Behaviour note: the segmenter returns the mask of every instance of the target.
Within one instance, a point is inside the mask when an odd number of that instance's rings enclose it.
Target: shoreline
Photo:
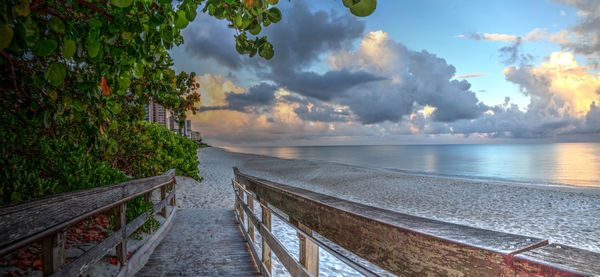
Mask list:
[[[575,185],[566,183],[554,182],[540,182],[516,180],[507,178],[481,177],[462,175],[457,175],[438,173],[422,172],[399,169],[389,168],[368,167],[352,164],[347,164],[331,161],[286,158],[252,153],[236,152],[220,147],[210,146],[213,148],[229,153],[237,155],[244,155],[276,159],[284,160],[294,162],[304,162],[322,164],[336,166],[348,167],[360,169],[371,170],[387,173],[410,176],[433,178],[447,179],[460,181],[485,183],[502,185],[543,188],[554,188],[563,189],[586,190],[597,191],[600,196],[600,186]]]
[[[388,167],[384,164],[377,164],[380,166],[366,165],[363,163],[356,163],[332,160],[321,157],[313,157],[316,159],[310,159],[287,157],[285,154],[277,156],[275,152],[251,151],[252,147],[215,147],[227,152],[251,155],[265,156],[279,159],[303,161],[332,164],[376,170],[388,172],[429,177],[449,178],[470,181],[490,182],[515,185],[513,184],[537,186],[545,186],[566,187],[583,188],[600,189],[600,179],[570,179],[566,178],[560,179],[548,179],[515,175],[510,177],[491,175],[469,175],[469,173],[435,172],[424,170]],[[312,148],[317,147],[337,147],[339,146],[297,146],[297,148],[308,147]],[[385,146],[406,146],[404,145],[373,145],[374,147]],[[257,147],[257,149],[271,148],[275,149],[279,147]],[[350,147],[347,145],[340,145],[339,147]],[[492,145],[505,145],[503,144],[489,144]],[[419,146],[429,146],[427,145],[416,145]],[[364,145],[366,147],[372,146],[370,145]],[[360,147],[364,146],[358,145]]]

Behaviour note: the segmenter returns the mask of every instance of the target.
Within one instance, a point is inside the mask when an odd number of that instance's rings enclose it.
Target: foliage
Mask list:
[[[71,144],[65,140],[41,136],[30,128],[24,130],[29,132],[6,132],[5,127],[11,127],[8,120],[0,132],[0,145],[6,145],[15,146],[19,149],[27,149],[27,156],[11,154],[6,147],[0,147],[0,166],[3,178],[0,184],[0,204],[26,200],[59,193],[105,185],[125,181],[126,177],[123,173],[115,169],[108,163],[93,158],[82,145]]]
[[[198,146],[196,142],[167,130],[164,126],[143,121],[131,123],[123,123],[121,126],[110,131],[113,136],[123,143],[117,145],[118,148],[113,155],[107,155],[104,159],[109,160],[119,168],[128,174],[136,178],[158,175],[163,173],[169,169],[176,168],[176,175],[183,175],[199,180],[199,176],[198,163],[196,153]]]
[[[157,230],[160,225],[160,223],[154,218],[154,214],[151,212],[153,208],[152,203],[144,201],[143,196],[140,196],[129,201],[127,205],[126,214],[126,222],[128,223],[132,221],[136,218],[144,213],[148,214],[148,220],[137,230],[142,232],[149,233],[154,230]]]
[[[177,174],[198,178],[196,152],[197,144],[155,125],[139,122],[144,114],[144,106],[151,100],[168,109],[182,124],[188,111],[195,112],[194,104],[200,100],[194,73],[176,72],[171,68],[173,63],[168,50],[183,43],[181,32],[196,16],[201,0],[170,1],[163,0],[6,0],[0,2],[0,132],[0,163],[3,173],[0,189],[0,204],[40,197],[47,195],[115,183],[126,179],[124,172],[136,178],[157,175],[173,167],[177,169]],[[281,11],[275,7],[279,0],[205,0],[202,11],[218,19],[226,19],[237,32],[235,39],[238,53],[270,59],[275,55],[273,45],[264,37],[257,37],[263,28],[282,19]],[[363,16],[373,11],[376,5],[375,0],[344,0],[344,4],[354,14]],[[131,216],[147,211],[147,204],[135,200],[130,203]]]

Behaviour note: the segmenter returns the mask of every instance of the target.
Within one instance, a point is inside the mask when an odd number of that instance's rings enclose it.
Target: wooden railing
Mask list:
[[[36,241],[42,241],[43,276],[76,276],[85,272],[91,265],[99,260],[110,250],[116,247],[116,256],[123,266],[127,261],[127,238],[145,223],[149,216],[145,213],[126,224],[127,201],[142,195],[148,202],[153,191],[157,189],[161,190],[161,201],[153,206],[153,213],[161,212],[162,216],[167,217],[167,204],[175,206],[175,170],[171,169],[162,175],[146,178],[100,187],[46,197],[42,199],[7,205],[0,208],[0,257]],[[66,228],[86,218],[113,209],[115,231],[99,243],[69,263],[65,264],[64,249]],[[168,186],[171,190],[167,196]]]
[[[243,229],[252,254],[263,276],[271,276],[271,251],[278,257],[281,263],[292,276],[318,276],[319,253],[319,246],[365,276],[377,276],[382,272],[402,276],[445,276],[449,275],[484,276],[581,276],[600,274],[600,253],[557,244],[548,244],[547,240],[487,230],[422,218],[349,201],[299,188],[276,183],[245,174],[234,168],[235,180],[232,180],[236,199],[236,215],[241,223],[247,218],[247,230]],[[273,214],[296,229],[300,240],[299,261],[295,260],[271,232],[271,218]],[[256,228],[262,237],[262,252],[259,256],[253,242]],[[262,213],[261,221],[253,213],[255,199],[261,207]],[[346,250],[333,250],[332,242]]]

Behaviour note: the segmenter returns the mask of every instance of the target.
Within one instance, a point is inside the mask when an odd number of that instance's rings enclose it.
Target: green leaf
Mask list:
[[[121,36],[124,40],[130,40],[133,36],[134,35],[130,32],[123,32],[122,31]]]
[[[54,40],[41,40],[33,47],[32,51],[34,55],[39,56],[44,56],[48,55],[52,53],[57,49],[58,45],[56,41]]]
[[[66,76],[66,72],[65,67],[62,63],[54,62],[47,69],[44,75],[47,81],[51,84],[55,86],[58,86],[63,83],[64,80]]]
[[[129,76],[120,76],[118,80],[119,87],[119,91],[121,91],[122,89],[123,93],[130,85],[131,81]]]
[[[50,19],[49,19],[47,23],[49,29],[57,33],[62,34],[65,32],[65,26],[63,22],[59,18],[55,17],[54,17]]]
[[[86,42],[86,46],[88,55],[90,58],[93,58],[97,56],[99,52],[100,48],[98,41],[89,40],[89,38]]]
[[[235,20],[235,25],[239,28],[241,28],[243,24],[243,19],[241,15],[239,14],[237,14]]]
[[[5,24],[0,24],[0,50],[2,50],[8,46],[12,40],[13,36],[13,30],[9,25]]]
[[[373,13],[376,8],[377,4],[377,0],[361,0],[361,1],[353,5],[350,9],[351,13],[355,15],[360,17],[364,17],[368,16]]]
[[[29,47],[33,47],[37,41],[39,37],[39,30],[37,25],[29,16],[22,24],[18,24],[14,27],[16,27],[17,35],[25,40],[27,46]]]
[[[144,72],[144,67],[141,63],[135,62],[133,68],[133,76],[137,79],[141,78],[143,76]]]
[[[344,6],[348,8],[351,8],[355,3],[355,1],[353,0],[342,0]]]
[[[197,14],[197,5],[195,4],[191,1],[184,1],[184,6],[186,18],[189,21],[193,21],[195,18]]]
[[[260,24],[256,24],[256,23],[252,25],[251,24],[249,31],[252,35],[258,35],[260,33],[261,29],[261,28]]]
[[[277,8],[275,7],[268,10],[268,18],[269,18],[271,22],[276,23],[280,21],[282,17],[281,11]]]
[[[92,30],[96,30],[98,29],[102,26],[102,22],[94,18],[92,18],[88,20],[88,24]]]
[[[160,32],[162,40],[166,43],[171,43],[173,40],[173,34],[171,26],[169,26],[165,24],[166,25],[161,25],[161,29]]]
[[[122,108],[120,104],[118,103],[114,103],[111,107],[110,109],[113,114],[117,114],[121,112]]]
[[[14,6],[14,10],[17,15],[22,16],[27,16],[30,14],[30,10],[29,1],[27,0],[20,0],[18,4]]]
[[[74,41],[69,39],[68,39],[64,41],[64,42],[62,50],[63,57],[66,59],[70,59],[74,54],[76,50],[76,45]]]
[[[121,65],[130,65],[134,63],[135,62],[135,58],[127,55],[126,54],[122,54],[120,60]]]
[[[273,45],[271,43],[267,42],[266,41],[260,49],[259,54],[259,55],[264,58],[268,60],[270,60],[274,55]]]
[[[178,12],[177,10],[175,21],[174,23],[176,28],[181,29],[185,28],[188,24],[189,22],[187,18],[186,19],[185,11],[181,10],[179,10]]]
[[[125,8],[130,6],[133,2],[133,0],[111,0],[111,4],[117,7],[121,8]]]

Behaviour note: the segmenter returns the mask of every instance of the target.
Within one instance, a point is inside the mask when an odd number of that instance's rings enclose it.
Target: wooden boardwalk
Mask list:
[[[152,254],[144,267],[135,276],[261,276],[249,252],[247,245],[235,219],[234,211],[225,209],[185,209],[177,211],[171,228]]]

